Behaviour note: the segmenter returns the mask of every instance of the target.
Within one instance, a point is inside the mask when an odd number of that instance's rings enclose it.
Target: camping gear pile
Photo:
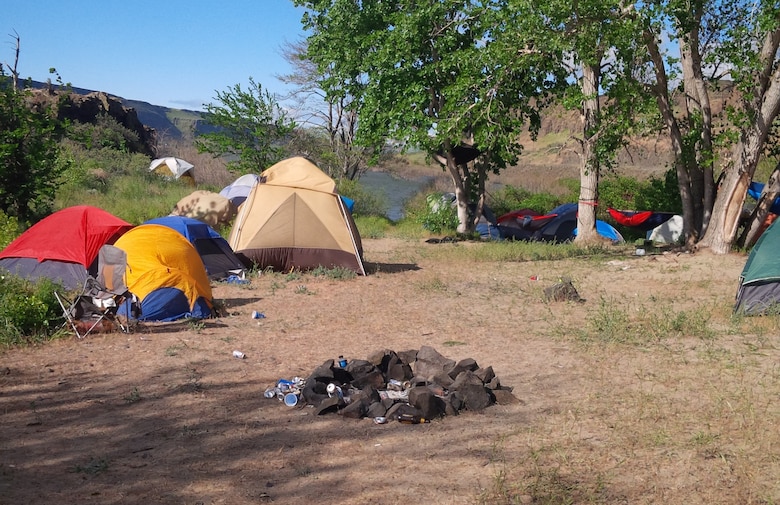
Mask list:
[[[176,204],[173,215],[157,218],[135,227],[103,210],[89,206],[75,206],[55,212],[31,227],[0,252],[0,269],[29,280],[49,279],[71,294],[56,292],[63,309],[63,316],[81,338],[114,317],[135,318],[145,321],[172,321],[184,318],[206,318],[214,316],[210,280],[242,281],[248,268],[272,268],[282,271],[342,267],[364,274],[360,236],[348,208],[349,201],[338,195],[334,181],[308,160],[298,157],[282,161],[255,177],[239,178],[241,191],[225,191],[235,201],[247,195],[228,242],[212,226],[227,224],[235,215],[235,206],[231,199],[216,193],[197,191]],[[104,285],[115,278],[99,271],[99,252],[112,246],[122,252],[122,263],[110,266],[117,272],[124,272],[121,293]],[[191,172],[192,166],[178,158],[160,158],[151,164],[149,170],[177,179]],[[135,304],[125,304],[122,300],[134,300]]]
[[[559,206],[544,215],[529,209],[516,210],[503,215],[497,218],[495,224],[499,231],[501,238],[510,240],[539,241],[561,243],[573,240],[577,234],[577,221],[578,203],[567,203]],[[596,220],[596,229],[598,234],[614,243],[624,243],[624,238],[614,227],[602,220]]]
[[[495,403],[506,404],[517,402],[511,387],[503,386],[491,367],[480,367],[474,359],[469,358],[455,361],[444,356],[428,345],[419,349],[400,352],[385,349],[373,353],[364,360],[335,361],[331,359],[318,366],[306,379],[296,378],[290,381],[281,381],[267,390],[266,398],[277,396],[289,406],[311,405],[318,415],[333,413],[349,418],[373,418],[379,422],[387,419],[413,423],[436,419],[446,415],[457,415],[461,410],[480,411]]]

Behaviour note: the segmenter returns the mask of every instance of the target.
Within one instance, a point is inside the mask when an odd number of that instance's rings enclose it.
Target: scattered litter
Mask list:
[[[236,275],[229,275],[225,280],[226,283],[229,283],[242,285],[249,284],[250,280],[244,279]]]
[[[251,315],[252,319],[263,319],[266,317],[264,313],[259,312],[255,310],[256,311],[253,311]]]
[[[246,357],[246,355],[242,352],[238,350],[234,350],[233,353],[233,357],[239,359],[245,359]]]

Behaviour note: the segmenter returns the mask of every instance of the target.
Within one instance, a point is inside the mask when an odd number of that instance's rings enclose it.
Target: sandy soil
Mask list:
[[[394,239],[363,240],[371,275],[350,280],[269,275],[254,278],[249,286],[215,284],[213,293],[227,314],[201,323],[141,324],[133,334],[94,334],[82,340],[71,338],[28,349],[8,350],[0,354],[0,504],[75,503],[247,504],[252,503],[427,504],[532,503],[745,503],[748,490],[778,499],[774,469],[747,476],[723,475],[722,459],[704,456],[696,450],[632,441],[633,426],[658,426],[677,416],[696,417],[699,392],[686,396],[684,381],[695,382],[704,368],[680,375],[684,354],[700,345],[696,339],[679,338],[682,351],[671,353],[667,344],[595,351],[579,342],[576,333],[606,303],[649,306],[661,300],[678,310],[712,309],[713,325],[727,318],[745,256],[667,255],[518,263],[475,263],[460,249],[482,245],[467,243],[434,245]],[[475,358],[481,366],[492,366],[503,384],[513,387],[518,402],[447,417],[424,425],[374,424],[370,419],[356,420],[333,414],[316,416],[310,407],[290,407],[263,397],[263,390],[278,379],[305,376],[323,361],[341,356],[364,359],[378,349],[407,350],[429,344],[451,359]],[[585,303],[547,303],[541,292],[561,275],[571,276]],[[680,403],[637,400],[650,379]],[[243,350],[247,359],[233,359],[232,350]],[[777,362],[777,352],[769,349],[764,359]],[[262,311],[266,319],[252,320],[252,310]]]

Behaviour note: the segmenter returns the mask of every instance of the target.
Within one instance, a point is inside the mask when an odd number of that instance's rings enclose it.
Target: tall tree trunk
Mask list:
[[[655,34],[647,31],[644,36],[651,60],[656,81],[651,87],[651,91],[655,97],[664,122],[668,130],[681,199],[683,212],[683,231],[686,247],[691,248],[698,238],[697,230],[694,226],[695,220],[695,214],[694,197],[691,190],[691,183],[686,163],[685,150],[682,131],[675,117],[671,99],[668,92],[669,88],[664,59],[661,54]]]
[[[699,48],[699,27],[701,23],[703,3],[693,2],[692,20],[687,38],[681,41],[680,51],[689,128],[698,129],[699,134],[691,156],[686,157],[689,176],[691,183],[691,193],[694,210],[692,228],[699,237],[703,235],[709,222],[714,201],[713,157],[712,144],[712,114],[709,96],[702,70],[702,59]]]
[[[772,124],[780,112],[780,66],[775,65],[775,57],[780,41],[780,28],[766,35],[760,55],[763,67],[756,77],[752,101],[747,102],[743,105],[752,118],[752,123],[742,131],[739,143],[734,148],[732,157],[724,168],[722,182],[716,198],[710,225],[699,246],[710,248],[713,252],[723,254],[728,253],[734,243],[747,190],[761,156]]]
[[[596,229],[596,206],[598,202],[598,189],[600,166],[594,147],[598,137],[600,110],[598,92],[600,76],[600,69],[598,65],[583,65],[582,90],[584,96],[583,105],[583,129],[582,152],[580,175],[580,191],[578,209],[576,243],[585,244],[597,241],[599,236]]]

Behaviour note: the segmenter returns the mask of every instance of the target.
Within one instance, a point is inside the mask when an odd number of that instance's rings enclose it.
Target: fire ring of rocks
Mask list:
[[[461,410],[480,411],[495,403],[502,404],[517,403],[510,387],[502,386],[491,366],[482,368],[471,358],[455,361],[444,356],[429,346],[423,346],[418,350],[398,352],[387,349],[375,352],[365,360],[327,360],[304,379],[283,380],[266,390],[265,397],[271,398],[277,397],[289,406],[306,405],[314,407],[317,415],[336,413],[348,418],[373,418],[379,424],[389,419],[409,423],[419,423],[449,415],[457,415]]]

